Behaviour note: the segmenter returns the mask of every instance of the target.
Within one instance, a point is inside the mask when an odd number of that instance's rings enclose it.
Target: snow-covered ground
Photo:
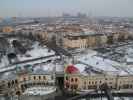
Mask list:
[[[53,55],[56,53],[54,51],[50,50],[45,46],[41,46],[40,47],[39,42],[35,42],[32,46],[30,51],[29,49],[26,53],[27,54],[22,55],[18,54],[17,57],[18,61],[22,61],[29,60],[41,57],[45,57],[48,56]],[[9,62],[7,56],[3,56],[1,59],[0,66],[0,68],[2,68],[9,65]],[[11,41],[14,39],[9,40]],[[15,62],[17,62],[16,60]]]
[[[40,70],[44,71],[51,72],[55,71],[55,67],[56,67],[53,63],[50,63],[46,64],[39,64],[34,66],[34,70],[42,69]]]
[[[110,74],[123,75],[127,75],[128,73],[126,71],[122,70],[121,65],[120,63],[113,61],[109,59],[104,58],[97,55],[93,55],[92,53],[89,53],[81,57],[77,58],[78,62],[82,63],[80,64],[88,65],[89,68],[89,66],[93,67],[94,71],[96,69],[97,70],[105,72],[106,74]],[[80,66],[77,66],[79,70],[80,69],[82,72],[84,67],[86,67],[82,65]],[[82,68],[81,66],[83,66]]]
[[[87,68],[87,66],[83,64],[75,64],[74,66],[79,69],[79,72],[85,75],[88,73],[85,72],[85,68]]]
[[[133,48],[129,48],[127,49],[126,50],[126,55],[125,56],[126,62],[128,65],[132,65],[133,67]]]
[[[60,64],[61,63],[56,63],[56,64],[52,62],[50,63],[42,64],[38,64],[34,66],[34,70],[42,69],[44,71],[54,72],[61,73],[59,72],[64,72],[64,65]]]
[[[45,62],[46,62],[50,60],[54,61],[55,60],[61,58],[58,56],[54,56],[49,58],[33,61],[32,61],[20,64],[15,65],[11,65],[7,67],[1,67],[0,72],[2,72],[9,71],[14,69],[18,66],[32,65],[34,66],[35,65],[38,67],[44,65],[42,66],[48,66],[44,64],[39,64]],[[49,66],[52,67],[50,69],[54,67]],[[49,67],[45,68],[47,69]],[[54,63],[53,65],[55,66]]]
[[[56,87],[54,86],[48,86],[46,87],[33,87],[26,89],[24,93],[22,94],[25,95],[47,95],[55,92],[56,91]]]
[[[22,61],[36,58],[48,56],[53,55],[56,53],[53,51],[51,49],[49,53],[49,49],[45,46],[43,47],[38,45],[40,44],[37,42],[32,46],[32,49],[28,51],[27,51],[25,55],[18,55],[19,62],[20,61]]]
[[[0,68],[7,66],[9,63],[9,62],[6,56],[3,56],[0,63]]]

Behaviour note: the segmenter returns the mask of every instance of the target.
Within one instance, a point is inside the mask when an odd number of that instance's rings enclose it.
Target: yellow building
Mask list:
[[[40,86],[40,87],[55,86],[55,75],[52,73],[45,74],[43,73],[38,74],[40,73],[30,73],[32,74],[24,73],[26,74],[22,73],[24,74],[19,74],[15,77],[12,79],[4,80],[0,81],[0,84],[4,83],[4,88],[0,87],[0,94],[4,93],[8,93],[12,92],[13,95],[19,95],[23,94],[26,89],[32,87]]]
[[[100,43],[104,45],[106,45],[108,39],[106,35],[102,35],[100,38]]]
[[[2,32],[7,33],[13,32],[14,31],[12,27],[8,26],[4,27],[3,26]]]
[[[91,90],[100,90],[102,85],[105,84],[107,84],[109,88],[113,90],[128,89],[133,89],[133,76],[122,76],[106,75],[90,75],[86,76],[79,74],[67,74],[64,79],[64,86],[67,91],[76,92],[78,93],[82,91]]]
[[[48,36],[47,32],[39,32],[38,34],[40,35],[41,39],[46,40],[47,40]]]
[[[64,38],[63,42],[65,47],[68,48],[83,48],[87,47],[87,40],[83,38],[79,37],[74,38],[72,37],[70,38]]]
[[[99,35],[96,34],[92,35],[83,35],[75,36],[69,35],[65,37],[64,38],[64,42],[63,40],[64,46],[64,47],[69,48],[89,48],[99,46],[106,44],[107,40],[107,37],[101,34]]]
[[[127,39],[128,39],[129,35],[128,33],[124,32],[115,32],[115,33],[99,34],[90,34],[86,35],[82,34],[72,35],[74,34],[65,36],[63,41],[65,49],[66,48],[90,48],[100,46],[104,46],[108,44],[112,44],[116,42],[123,41]]]

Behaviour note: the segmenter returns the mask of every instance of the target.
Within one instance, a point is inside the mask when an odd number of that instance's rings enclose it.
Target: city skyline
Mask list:
[[[133,17],[132,8],[133,10],[132,2],[133,4],[132,0],[20,0],[1,0],[0,3],[0,17],[36,17],[53,16],[59,16],[63,13],[65,12],[66,13],[75,14],[79,12],[86,13],[87,15],[96,16],[108,16],[125,17]]]

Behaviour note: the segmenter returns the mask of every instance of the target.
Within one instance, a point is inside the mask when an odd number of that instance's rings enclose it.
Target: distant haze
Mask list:
[[[109,16],[126,17],[133,17],[133,0],[0,0],[0,17],[14,17],[12,16],[19,17],[35,17],[52,16],[60,16],[63,12],[72,14],[76,14],[78,12],[86,13],[87,15],[96,16]]]

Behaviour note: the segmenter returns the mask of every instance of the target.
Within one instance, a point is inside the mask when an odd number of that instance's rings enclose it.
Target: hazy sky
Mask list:
[[[4,17],[17,16],[36,16],[34,17],[41,16],[46,16],[61,15],[62,12],[66,12],[69,13],[74,14],[77,12],[81,12],[86,13],[93,16],[121,16],[123,17],[128,16],[133,17],[133,0],[0,0],[0,16]]]

